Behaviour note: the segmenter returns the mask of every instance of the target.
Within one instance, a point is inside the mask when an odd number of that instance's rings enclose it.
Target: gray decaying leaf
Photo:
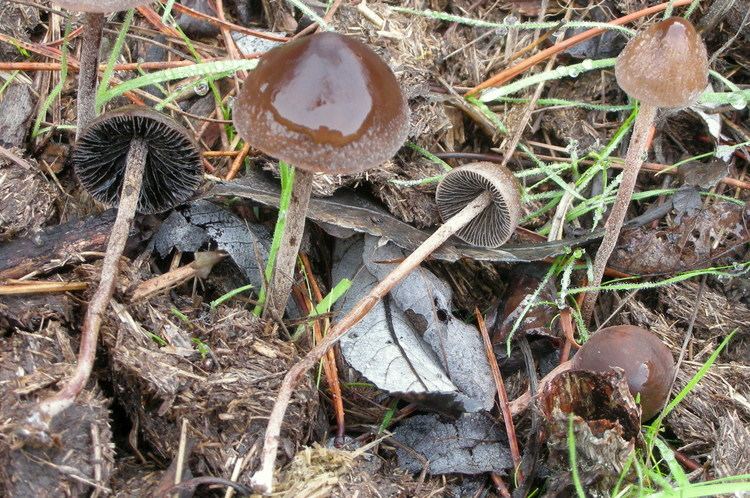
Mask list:
[[[675,220],[675,224],[679,225],[684,216],[694,216],[695,213],[702,208],[703,204],[699,191],[695,187],[689,186],[683,186],[674,193],[673,198],[673,207],[676,212]]]
[[[492,408],[494,393],[491,375],[477,328],[466,324],[451,315],[451,289],[426,269],[419,268],[395,287],[391,294],[362,319],[341,341],[341,350],[348,363],[379,388],[422,403],[436,404],[445,410],[478,411]],[[342,313],[349,309],[395,266],[382,261],[399,260],[405,256],[403,251],[390,244],[377,247],[378,238],[367,236],[337,242],[332,276],[336,282],[343,278],[353,279],[352,287],[338,304]]]
[[[502,472],[513,466],[505,435],[500,425],[487,414],[477,413],[463,415],[455,421],[442,421],[437,415],[419,415],[409,418],[394,431],[394,438],[407,448],[397,448],[398,465],[412,472],[420,472],[423,468],[424,463],[413,454],[416,452],[429,462],[429,473],[434,474],[458,473],[463,474],[477,474],[487,472]]]
[[[646,227],[626,231],[620,236],[619,243],[610,260],[609,265],[618,270],[632,274],[658,274],[679,272],[719,264],[742,257],[741,251],[749,238],[750,204],[740,206],[727,202],[716,202],[692,214],[684,215],[680,223],[666,228],[653,229]]]
[[[232,35],[240,51],[243,55],[247,55],[260,53],[264,53],[282,44],[281,42],[274,41],[238,33],[233,33]],[[269,32],[269,34],[280,36],[284,36],[283,33],[277,33]]]
[[[204,229],[188,222],[182,214],[177,211],[173,211],[164,221],[155,235],[153,240],[154,248],[162,258],[168,256],[173,248],[183,252],[197,252],[208,240],[208,235]]]
[[[257,289],[261,289],[263,281],[261,269],[265,264],[271,240],[271,235],[265,226],[246,222],[220,206],[199,199],[177,214],[173,213],[161,226],[154,239],[155,249],[164,257],[173,247],[183,251],[195,252],[208,239],[213,240],[219,250],[226,251],[249,282]]]

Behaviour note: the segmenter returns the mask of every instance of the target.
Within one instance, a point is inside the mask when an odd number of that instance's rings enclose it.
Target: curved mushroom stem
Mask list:
[[[285,227],[277,254],[272,277],[267,289],[263,317],[282,317],[289,297],[294,280],[294,272],[299,251],[303,237],[305,221],[315,173],[297,168],[295,172],[290,204],[285,216]]]
[[[439,228],[373,288],[366,296],[359,300],[347,314],[330,329],[323,340],[311,350],[289,370],[283,380],[271,413],[265,434],[260,468],[253,476],[251,482],[257,492],[267,494],[272,492],[273,475],[281,428],[285,412],[291,398],[294,388],[302,378],[332,346],[336,344],[347,331],[357,323],[399,282],[409,274],[452,235],[465,226],[487,207],[492,201],[489,192],[484,192]]]
[[[104,14],[96,13],[86,13],[84,20],[84,27],[82,37],[82,42],[80,62],[80,70],[78,78],[77,113],[77,123],[76,140],[96,115],[95,103],[96,97],[100,46],[105,18]]]
[[[604,226],[605,232],[603,239],[597,251],[593,265],[593,277],[588,287],[599,287],[603,278],[607,263],[616,245],[636,183],[638,174],[646,156],[649,130],[654,121],[657,109],[655,106],[642,103],[635,121],[634,128],[627,152],[620,186],[609,216]],[[582,307],[582,314],[584,323],[588,323],[591,319],[599,291],[591,290],[586,293]]]
[[[142,139],[136,138],[130,144],[118,210],[108,243],[102,266],[100,282],[89,304],[83,325],[77,366],[74,373],[59,392],[39,404],[30,420],[48,426],[50,420],[70,406],[86,384],[91,373],[95,356],[99,331],[104,313],[112,296],[120,258],[124,250],[139,200],[147,153],[146,143]]]

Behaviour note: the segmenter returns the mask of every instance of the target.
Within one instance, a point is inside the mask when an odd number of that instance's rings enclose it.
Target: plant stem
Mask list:
[[[104,14],[98,13],[86,13],[84,19],[84,27],[82,35],[82,41],[80,61],[80,70],[78,80],[77,113],[77,125],[76,140],[96,115],[95,107],[100,46],[105,18]]]
[[[32,420],[46,424],[54,417],[72,404],[78,394],[85,386],[90,376],[94,362],[99,331],[103,317],[112,296],[119,262],[125,247],[139,199],[148,149],[145,142],[141,139],[137,138],[131,141],[117,215],[112,228],[102,266],[100,282],[90,302],[84,319],[77,365],[75,372],[58,393],[40,403],[35,414],[32,415]]]
[[[275,316],[282,317],[289,297],[294,279],[294,273],[296,261],[303,236],[305,221],[314,178],[314,173],[300,169],[296,169],[289,208],[286,213],[285,226],[276,258],[273,274],[266,293],[266,301],[263,314],[264,317]]]
[[[272,488],[274,468],[283,418],[295,387],[300,380],[346,332],[363,318],[390,290],[409,274],[452,235],[470,222],[491,203],[490,193],[484,192],[438,229],[361,299],[350,310],[345,316],[332,327],[321,342],[312,349],[288,371],[281,385],[268,421],[261,458],[261,468],[252,476],[252,483],[257,492],[269,494]]]
[[[605,234],[594,259],[592,280],[587,286],[592,287],[599,287],[602,281],[607,263],[616,245],[636,183],[638,174],[647,152],[647,145],[649,130],[655,119],[657,108],[652,105],[642,103],[634,124],[634,129],[627,152],[620,186],[609,216],[604,226]],[[582,314],[584,323],[590,322],[598,294],[598,290],[592,290],[586,294],[582,307]]]

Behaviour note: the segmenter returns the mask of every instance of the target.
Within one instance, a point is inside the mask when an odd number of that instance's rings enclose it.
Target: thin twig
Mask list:
[[[228,181],[233,180],[242,167],[247,156],[250,150],[250,143],[245,142],[241,150],[237,153],[225,178]]]
[[[487,358],[496,387],[499,403],[505,426],[509,444],[509,446],[515,469],[520,473],[521,456],[514,424],[510,410],[508,396],[487,329],[485,321],[478,308],[475,308],[475,315],[477,322],[483,341]],[[523,482],[523,475],[519,473],[519,482]]]
[[[331,395],[337,426],[337,440],[343,442],[343,438],[345,434],[345,414],[341,387],[338,375],[338,370],[334,350],[332,347],[326,354],[324,360],[324,369]],[[318,303],[323,300],[323,295],[312,272],[312,266],[307,255],[301,253],[300,257],[304,266],[313,296]],[[313,322],[313,332],[317,343],[321,342],[324,338],[323,329],[321,326],[321,320],[323,321],[325,330],[327,330],[329,325],[329,319],[318,317]],[[313,303],[310,310],[314,310],[314,305]]]

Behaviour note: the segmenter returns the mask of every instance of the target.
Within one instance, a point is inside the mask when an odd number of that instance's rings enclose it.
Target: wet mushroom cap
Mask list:
[[[76,173],[85,189],[97,200],[108,205],[118,205],[130,143],[135,137],[144,140],[148,149],[141,192],[138,204],[137,211],[145,214],[163,212],[187,200],[202,182],[202,166],[199,148],[187,130],[159,112],[144,107],[128,106],[99,116],[84,130],[76,144],[71,157]]]
[[[690,22],[680,17],[673,17],[652,25],[629,41],[618,57],[615,66],[615,72],[618,85],[631,97],[650,105],[663,108],[683,107],[692,103],[706,88],[708,81],[708,65],[706,47],[696,30]]]
[[[467,225],[457,232],[457,236],[470,244],[480,247],[498,247],[508,240],[517,226],[521,215],[520,186],[510,170],[501,165],[489,162],[477,162],[465,164],[448,172],[437,186],[436,201],[441,218],[446,221],[460,211],[485,191],[491,192],[492,203]]]
[[[405,141],[409,126],[409,112],[406,100],[392,71],[379,56],[363,43],[343,35],[328,32],[309,36],[283,45],[266,53],[255,70],[251,71],[234,106],[233,119],[238,133],[252,146],[271,156],[308,171],[336,174],[354,174],[381,164],[393,156]]]
[[[150,4],[154,0],[55,0],[54,3],[68,10],[78,12],[101,13],[107,13],[123,11]]]
[[[640,402],[642,409],[642,420],[647,420],[658,414],[668,399],[670,386],[674,375],[675,364],[669,349],[656,335],[647,330],[635,326],[621,325],[605,328],[592,335],[576,354],[572,360],[574,369],[598,372],[605,372],[616,366],[623,370],[630,390],[633,395],[640,394]]]

